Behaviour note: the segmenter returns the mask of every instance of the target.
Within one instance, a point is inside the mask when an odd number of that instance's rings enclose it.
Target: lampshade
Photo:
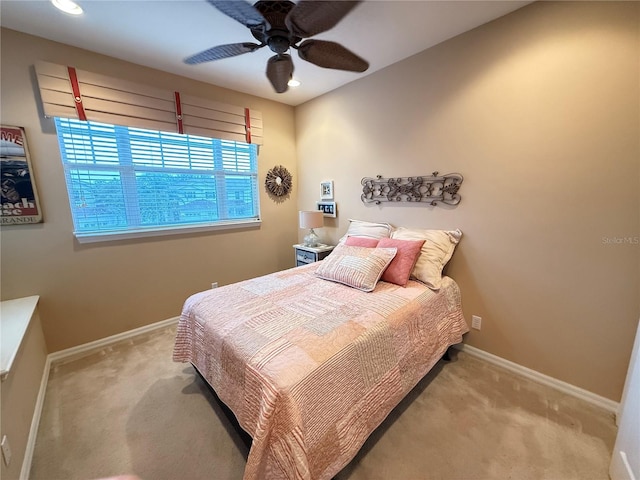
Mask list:
[[[324,219],[323,212],[319,211],[299,211],[299,228],[310,229],[323,227],[324,223]]]
[[[299,227],[305,229],[310,229],[308,234],[304,237],[303,244],[308,247],[315,247],[319,245],[318,241],[319,239],[317,235],[314,231],[314,228],[319,228],[324,226],[324,216],[322,211],[299,211]]]

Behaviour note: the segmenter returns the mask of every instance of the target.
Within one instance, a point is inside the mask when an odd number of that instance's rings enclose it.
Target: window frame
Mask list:
[[[70,162],[64,153],[62,135],[58,128],[58,120],[75,123],[79,120],[64,118],[55,118],[56,132],[65,181],[66,191],[74,228],[73,234],[79,243],[88,243],[203,232],[221,230],[257,228],[261,225],[260,191],[259,186],[258,145],[256,145],[255,157],[251,154],[250,164],[254,164],[248,172],[226,170],[217,166],[223,162],[222,158],[217,158],[223,151],[222,142],[230,142],[222,139],[209,139],[220,144],[213,143],[211,151],[214,165],[210,170],[195,168],[176,168],[169,166],[151,167],[140,164],[135,167],[128,164],[132,162],[131,155],[123,160],[121,156],[121,145],[118,144],[117,164],[98,163],[95,158],[91,161],[83,162]],[[216,188],[216,202],[218,219],[200,222],[146,226],[131,225],[129,213],[125,214],[127,221],[126,227],[109,230],[79,231],[77,227],[76,211],[73,205],[73,193],[70,188],[70,176],[74,170],[78,172],[83,170],[92,171],[118,171],[121,187],[125,182],[122,177],[123,172],[130,170],[129,174],[135,178],[137,173],[144,172],[172,173],[176,174],[187,173],[195,175],[208,175],[218,185],[225,184],[225,177],[241,176],[251,179],[253,194],[252,203],[255,215],[245,218],[225,218],[221,213],[221,207],[226,215],[231,207],[224,198],[224,188],[220,189]],[[162,132],[134,127],[93,122],[85,123],[102,125],[116,129],[127,129],[127,138],[131,130],[146,130],[153,133],[179,135],[172,132]],[[123,193],[123,202],[130,198],[127,194]],[[140,190],[136,183],[135,192],[136,198]],[[183,135],[187,137],[206,138],[204,137]],[[117,143],[118,134],[113,133]],[[252,149],[254,144],[248,144]],[[162,163],[166,162],[163,156]],[[160,138],[158,145],[162,143]],[[95,152],[91,150],[93,157]]]

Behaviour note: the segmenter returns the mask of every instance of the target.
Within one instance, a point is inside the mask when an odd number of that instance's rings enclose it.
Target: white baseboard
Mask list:
[[[28,437],[19,479],[22,480],[28,480],[30,473],[36,438],[44,402],[49,375],[51,362],[49,356],[47,356],[41,381],[37,397],[31,424]]]
[[[457,349],[518,374],[538,383],[551,387],[564,393],[575,397],[597,406],[617,415],[619,410],[619,403],[583,389],[512,362],[503,358],[489,353],[469,345],[463,344],[455,346]]]
[[[30,473],[37,433],[41,417],[51,365],[55,362],[72,356],[97,350],[114,343],[165,327],[178,322],[179,317],[174,317],[169,319],[141,327],[71,348],[48,354],[46,360],[43,374],[37,398],[26,447],[20,474],[20,480],[28,480]]]
[[[48,357],[53,363],[72,356],[97,350],[114,343],[130,338],[158,329],[165,327],[178,322],[179,317],[174,317],[169,319],[158,322],[124,332],[91,342],[52,353]]]

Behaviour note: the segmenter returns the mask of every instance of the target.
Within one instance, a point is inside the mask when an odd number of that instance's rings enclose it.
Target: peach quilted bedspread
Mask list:
[[[318,264],[310,264],[193,295],[185,303],[178,327],[173,356],[175,361],[193,363],[253,439],[244,475],[244,480],[310,479],[330,479],[352,459],[370,434],[440,358],[449,346],[460,342],[468,328],[462,313],[459,289],[452,279],[445,276],[441,290],[436,293],[412,280],[405,288],[380,281],[373,292],[367,293],[339,284],[317,278],[313,273]]]

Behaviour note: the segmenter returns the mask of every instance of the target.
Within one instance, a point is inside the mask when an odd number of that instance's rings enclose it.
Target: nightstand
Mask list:
[[[315,247],[308,247],[301,244],[294,245],[296,260],[296,266],[300,266],[322,260],[331,253],[334,248],[332,245],[319,245]]]

